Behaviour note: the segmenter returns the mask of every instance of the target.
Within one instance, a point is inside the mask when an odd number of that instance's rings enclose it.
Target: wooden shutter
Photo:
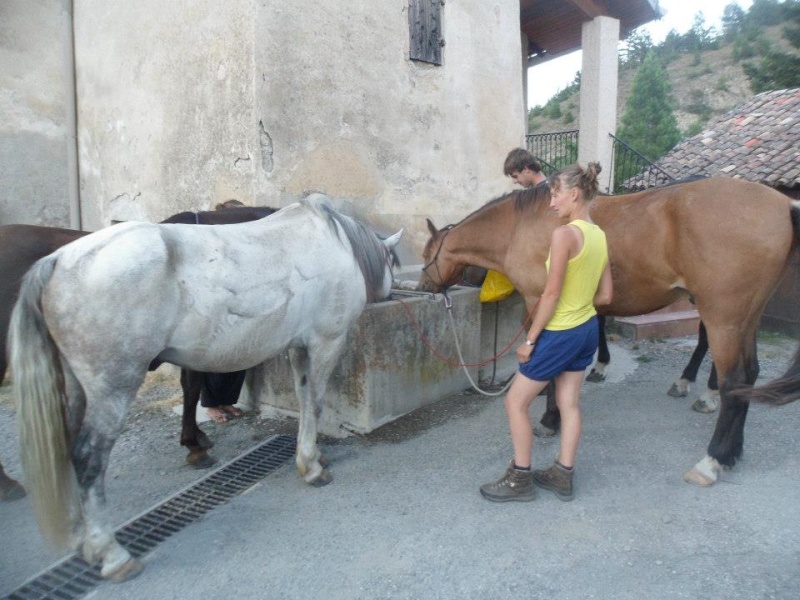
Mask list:
[[[442,65],[442,49],[444,45],[441,28],[442,20],[442,7],[445,0],[409,0],[408,12],[409,16],[410,40],[410,59],[424,61],[438,65]]]

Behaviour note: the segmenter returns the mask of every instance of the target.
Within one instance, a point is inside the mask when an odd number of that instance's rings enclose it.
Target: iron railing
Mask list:
[[[612,134],[608,134],[612,139],[612,163],[613,167],[611,184],[607,191],[614,194],[631,192],[672,182],[675,178],[624,142]],[[542,164],[543,171],[546,175],[577,162],[579,130],[526,135],[526,147]]]
[[[578,130],[549,133],[526,135],[526,147],[542,164],[543,172],[547,175],[576,162],[578,157]]]
[[[613,179],[611,193],[615,194],[632,192],[656,186],[665,185],[675,180],[675,178],[640,153],[612,134],[608,134],[613,139],[612,148]]]

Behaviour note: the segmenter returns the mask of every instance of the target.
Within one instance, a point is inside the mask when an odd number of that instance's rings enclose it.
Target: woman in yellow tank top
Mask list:
[[[571,500],[574,495],[573,484],[574,464],[581,432],[580,392],[585,368],[590,365],[598,345],[598,330],[595,306],[611,303],[612,283],[605,234],[590,218],[590,203],[598,191],[597,177],[601,170],[599,163],[590,163],[585,170],[577,164],[550,176],[551,206],[567,222],[553,231],[547,264],[548,279],[525,341],[516,351],[521,366],[504,400],[515,456],[503,477],[480,487],[481,494],[490,501],[529,501],[534,499],[534,485],[554,491],[561,500]],[[551,468],[531,472],[532,426],[529,411],[531,403],[552,378],[556,380],[556,401],[561,414],[561,436],[559,454]]]

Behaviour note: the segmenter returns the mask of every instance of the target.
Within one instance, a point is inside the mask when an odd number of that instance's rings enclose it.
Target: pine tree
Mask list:
[[[665,69],[655,54],[650,51],[635,76],[618,132],[617,137],[650,160],[655,161],[672,148],[681,138],[674,112],[675,103]]]

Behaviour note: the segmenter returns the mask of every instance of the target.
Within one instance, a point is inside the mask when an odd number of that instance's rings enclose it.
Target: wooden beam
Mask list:
[[[590,19],[593,19],[599,16],[609,16],[608,8],[604,0],[567,0],[576,7]]]

